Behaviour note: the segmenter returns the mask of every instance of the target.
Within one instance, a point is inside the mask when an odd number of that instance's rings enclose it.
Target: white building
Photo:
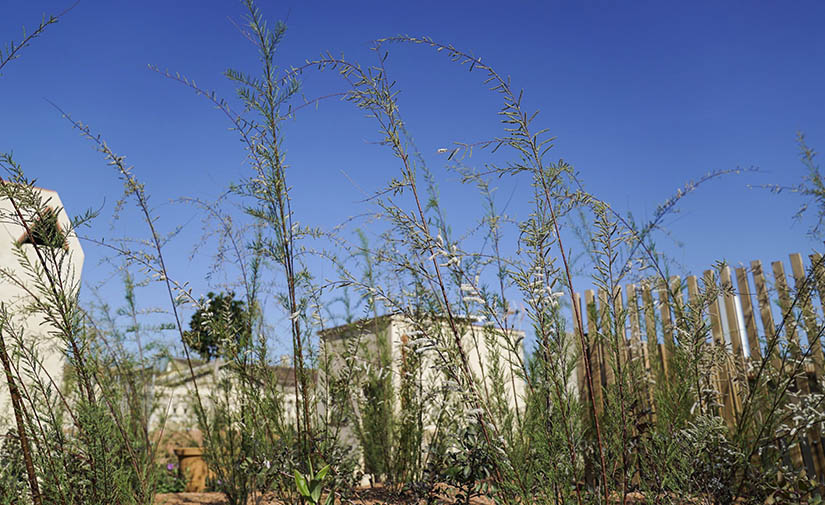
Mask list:
[[[164,430],[173,431],[191,431],[197,427],[196,386],[204,411],[208,414],[217,402],[233,403],[239,399],[238,378],[224,359],[215,359],[208,362],[192,359],[192,370],[184,358],[176,358],[168,361],[161,372],[155,372],[152,389],[152,411],[149,422],[149,430],[153,431],[163,426]],[[268,367],[267,376],[272,379],[275,390],[283,402],[283,421],[287,423],[295,422],[296,415],[294,389],[295,383],[293,367],[282,364]]]
[[[62,386],[65,357],[62,341],[53,335],[53,328],[47,324],[42,314],[32,310],[32,293],[38,293],[38,282],[47,280],[47,273],[63,293],[75,293],[79,286],[84,257],[79,241],[57,193],[53,191],[4,183],[0,200],[0,301],[11,322],[2,329],[9,356],[13,361],[13,375],[17,378],[22,367],[19,355],[15,351],[20,339],[37,350],[38,367],[41,380],[55,389]],[[4,373],[0,382],[0,425],[4,430],[13,425],[13,414],[7,380]],[[39,275],[32,274],[32,267],[41,271]],[[12,195],[16,205],[7,196]]]
[[[407,409],[399,395],[406,378],[408,388],[411,384],[424,407],[421,422],[425,447],[435,431],[441,412],[446,409],[470,419],[475,406],[500,415],[502,411],[523,411],[526,397],[523,355],[523,332],[512,330],[506,333],[499,329],[475,324],[465,319],[457,319],[456,323],[471,379],[472,386],[461,366],[458,378],[447,370],[446,362],[459,363],[454,334],[446,319],[416,325],[402,315],[386,315],[332,328],[321,332],[320,381],[319,395],[325,396],[319,407],[328,423],[336,421],[330,418],[341,405],[324,408],[324,403],[351,401],[350,407],[356,419],[345,419],[346,426],[342,427],[342,437],[354,446],[358,444],[354,426],[362,415],[358,406],[377,399],[368,398],[365,388],[370,377],[391,377],[394,403],[392,409],[396,415],[403,415]],[[335,390],[347,390],[350,398],[334,398]],[[481,401],[474,406],[473,397]],[[476,393],[467,394],[472,387]]]

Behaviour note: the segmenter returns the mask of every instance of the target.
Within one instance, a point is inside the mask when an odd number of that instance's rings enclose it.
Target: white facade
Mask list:
[[[413,323],[398,314],[373,318],[325,330],[321,335],[321,387],[334,389],[336,384],[347,384],[352,395],[361,395],[362,384],[369,373],[391,373],[395,402],[394,411],[399,414],[403,409],[398,397],[403,377],[412,378],[412,383],[416,384],[424,404],[424,436],[427,440],[432,434],[440,409],[462,409],[466,415],[475,407],[468,402],[474,396],[458,389],[470,387],[464,378],[460,387],[445,370],[444,349],[451,346],[455,350],[453,333],[445,319],[429,325],[429,330],[416,329]],[[476,398],[480,399],[479,407],[495,409],[495,404],[502,398],[510,412],[524,411],[527,389],[523,371],[523,332],[511,330],[506,334],[499,329],[473,324],[466,320],[458,320],[457,324],[461,335],[461,346],[466,357]],[[379,355],[382,342],[388,354],[389,369],[381,370]],[[355,434],[346,428],[341,435],[353,445],[357,444]],[[407,364],[413,355],[420,360],[412,376]],[[444,391],[450,391],[451,403],[444,403]],[[502,386],[496,393],[494,386],[497,382]],[[357,409],[358,401],[353,401],[353,407]]]
[[[236,389],[237,377],[227,366],[227,362],[219,358],[206,363],[193,359],[191,371],[185,359],[177,358],[169,361],[163,371],[154,377],[152,391],[153,410],[149,422],[149,430],[153,431],[163,426],[164,430],[175,431],[188,431],[197,428],[196,395],[196,388],[205,412],[209,413],[217,401],[232,403],[240,397]],[[294,422],[296,417],[293,368],[285,366],[271,366],[269,372],[276,382],[275,387],[283,401],[285,422]],[[225,382],[231,389],[226,391]]]
[[[17,210],[8,198],[0,197],[0,288],[0,303],[4,305],[11,320],[11,325],[28,345],[34,345],[38,353],[39,374],[42,381],[56,389],[62,386],[65,357],[62,340],[52,335],[53,329],[45,321],[42,315],[28,309],[33,300],[29,292],[37,292],[37,283],[31,272],[23,266],[25,262],[40,268],[45,260],[47,270],[63,292],[76,292],[79,286],[84,257],[78,238],[72,230],[71,223],[56,192],[39,188],[19,189],[20,196]],[[63,236],[60,245],[35,245],[30,242],[40,242],[27,234],[26,228],[20,221],[19,209],[30,231],[40,219],[55,219],[48,214],[53,212]],[[13,425],[13,415],[7,380],[4,373],[0,382],[0,428],[6,429]],[[9,334],[8,328],[3,328],[5,342],[11,359],[15,360],[15,337]],[[17,367],[13,375],[18,376],[20,362],[19,358],[12,364]],[[24,205],[23,200],[32,197],[34,201]],[[31,211],[35,206],[40,208],[40,214]]]

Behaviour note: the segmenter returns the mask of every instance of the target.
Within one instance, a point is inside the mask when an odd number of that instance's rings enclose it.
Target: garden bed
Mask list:
[[[428,502],[425,498],[416,497],[411,494],[401,494],[393,492],[380,486],[355,489],[351,498],[343,503],[366,505],[393,504],[411,505]],[[221,493],[213,492],[205,492],[201,493],[165,493],[156,495],[156,505],[224,505],[228,503]],[[249,505],[280,505],[284,503],[272,495],[262,496],[258,495],[255,499],[250,498]],[[493,501],[487,498],[480,497],[471,499],[472,505],[493,505]],[[438,503],[453,503],[452,498],[446,495],[439,495]]]

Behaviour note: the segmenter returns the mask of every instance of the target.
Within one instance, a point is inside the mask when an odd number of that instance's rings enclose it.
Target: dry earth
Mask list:
[[[380,487],[360,488],[355,490],[354,495],[351,499],[343,502],[358,505],[381,505],[385,504],[400,505],[412,505],[425,504],[426,500],[417,500],[414,496],[396,494]],[[157,494],[155,505],[226,505],[227,502],[221,493],[177,493]],[[283,505],[283,503],[272,496],[258,496],[254,499],[250,498],[249,505]],[[484,498],[475,498],[470,502],[474,505],[492,505],[494,501]],[[439,496],[437,503],[453,503],[453,500],[446,496]],[[343,503],[337,500],[336,503]]]

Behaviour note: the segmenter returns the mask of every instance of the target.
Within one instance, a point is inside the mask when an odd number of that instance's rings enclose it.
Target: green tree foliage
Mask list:
[[[195,351],[204,359],[208,361],[220,356],[232,356],[234,352],[249,344],[251,331],[246,313],[245,302],[234,299],[234,293],[230,292],[226,294],[209,292],[205,299],[201,299],[201,308],[194,313],[190,321],[190,330],[184,333],[185,344]]]

